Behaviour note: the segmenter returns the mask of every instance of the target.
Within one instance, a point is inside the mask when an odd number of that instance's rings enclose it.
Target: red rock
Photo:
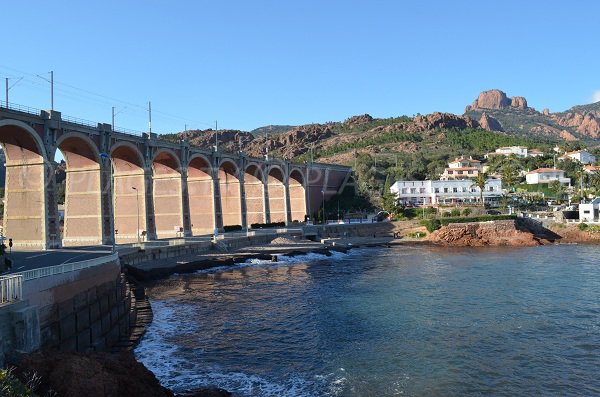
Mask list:
[[[524,109],[528,108],[526,99],[524,97],[516,96],[511,98],[511,107],[520,108],[520,109]]]
[[[502,109],[511,106],[511,101],[506,95],[503,91],[495,89],[492,90],[484,91],[480,93],[478,97],[473,103],[470,108],[470,110],[485,109]]]
[[[439,128],[443,129],[450,128],[456,128],[460,129],[471,128],[475,128],[479,127],[478,123],[468,116],[459,116],[448,113],[437,112],[427,115],[419,115],[414,118],[414,122],[417,128],[422,131]]]
[[[487,112],[483,112],[481,117],[479,121],[479,127],[491,131],[503,131],[503,129],[499,121],[494,118],[486,113]]]

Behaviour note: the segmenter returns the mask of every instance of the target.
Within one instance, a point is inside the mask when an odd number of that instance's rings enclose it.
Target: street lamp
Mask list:
[[[325,211],[325,203],[324,194],[324,190],[321,190],[322,196],[322,201],[323,209],[322,213],[323,217],[323,222],[324,226],[326,224]]]
[[[136,191],[136,195],[137,213],[137,229],[136,233],[137,235],[138,245],[140,242],[140,223],[139,204],[139,192],[137,188],[136,187],[132,187],[132,189]]]
[[[112,253],[114,254],[116,251],[116,242],[115,223],[114,208],[115,204],[114,183],[114,164],[111,158],[108,154],[103,152],[99,154],[102,159],[108,159],[110,162],[110,183],[112,203],[111,210],[112,226],[111,230],[112,238]]]

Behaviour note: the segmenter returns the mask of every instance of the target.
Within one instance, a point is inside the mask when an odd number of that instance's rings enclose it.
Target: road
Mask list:
[[[12,269],[8,272],[2,273],[3,275],[13,273],[45,267],[53,266],[86,260],[106,255],[110,255],[112,247],[108,245],[96,246],[76,247],[37,251],[13,250],[11,254],[7,248],[7,255],[12,261]],[[177,240],[185,240],[186,243],[212,240],[211,235],[174,239]],[[147,247],[169,245],[169,239],[164,239],[143,243]],[[237,231],[235,232],[223,233],[225,239],[240,237],[247,235],[245,231]],[[254,231],[257,235],[275,233],[277,229],[259,229]],[[132,244],[123,244],[116,247],[118,251],[132,249]],[[299,232],[301,228],[286,228],[290,232],[294,231]]]

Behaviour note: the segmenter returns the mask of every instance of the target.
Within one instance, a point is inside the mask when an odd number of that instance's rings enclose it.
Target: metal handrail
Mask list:
[[[66,115],[61,115],[61,120],[67,122],[75,124],[82,125],[90,127],[95,128],[97,127],[97,123],[95,123],[92,121]]]
[[[113,253],[113,254],[84,261],[69,263],[24,271],[19,273],[23,277],[23,281],[28,281],[49,276],[71,272],[104,264],[118,259],[118,253]]]
[[[21,300],[22,298],[22,292],[23,276],[19,274],[15,275],[5,276],[0,276],[0,304]]]
[[[136,130],[119,127],[115,127],[114,132],[120,133],[128,135],[138,136],[142,136],[143,132]]]
[[[9,102],[7,107],[6,102],[7,101],[4,101],[0,100],[0,108],[5,109],[3,110],[15,111],[29,114],[39,116],[43,110],[35,108],[17,104]]]

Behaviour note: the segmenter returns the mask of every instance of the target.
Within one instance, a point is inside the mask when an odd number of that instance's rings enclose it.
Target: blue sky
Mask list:
[[[0,24],[3,36],[0,48],[0,78],[11,77],[10,102],[38,108],[49,108],[49,83],[41,79],[52,69],[55,74],[55,109],[69,116],[111,123],[111,106],[117,106],[116,126],[147,131],[146,102],[152,100],[153,132],[172,132],[190,128],[210,128],[218,119],[219,127],[248,130],[268,124],[300,124],[342,120],[352,115],[368,113],[378,118],[441,111],[461,114],[482,90],[500,88],[510,96],[525,96],[532,107],[561,111],[577,104],[590,103],[596,91],[600,101],[600,53],[598,49],[600,2],[518,1],[343,1],[339,0],[275,1],[108,1],[5,1],[0,1]]]

